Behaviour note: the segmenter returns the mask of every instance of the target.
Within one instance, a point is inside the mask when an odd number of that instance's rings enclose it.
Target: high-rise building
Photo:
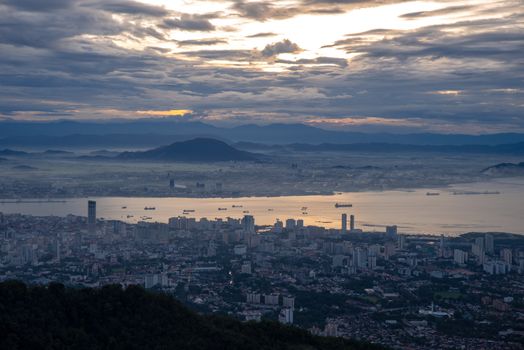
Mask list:
[[[90,201],[92,200],[88,201],[88,221],[87,219],[89,233],[94,233],[96,230],[96,201]]]
[[[338,327],[336,324],[332,323],[327,323],[325,326],[325,328],[323,334],[328,337],[338,337]]]
[[[397,241],[398,245],[398,249],[403,250],[406,248],[406,237],[403,235],[399,235]]]
[[[277,220],[274,225],[273,230],[276,233],[281,233],[283,229],[283,225],[282,221],[281,221],[277,219]]]
[[[279,316],[279,322],[285,324],[293,324],[293,309],[289,308],[283,308],[280,313]]]
[[[468,259],[467,252],[458,249],[454,249],[454,263],[460,265],[464,265]]]
[[[343,213],[341,219],[341,234],[346,234],[347,232],[347,214]]]
[[[302,219],[298,219],[296,222],[296,226],[297,228],[301,228],[304,227],[304,221]]]
[[[372,270],[376,269],[377,265],[377,260],[376,256],[368,256],[368,258],[367,267]]]
[[[258,293],[247,293],[247,303],[256,304],[260,304],[261,302],[261,295]]]
[[[501,258],[506,264],[511,266],[512,264],[513,257],[512,250],[507,248],[500,250],[500,254]]]
[[[396,236],[397,234],[397,226],[395,225],[391,225],[393,226],[386,226],[386,234],[390,236]]]
[[[255,233],[255,220],[253,216],[251,215],[245,215],[243,218],[241,223],[245,232],[250,233]]]
[[[296,221],[293,219],[287,219],[286,221],[285,228],[288,230],[292,230],[294,229],[296,225]]]
[[[282,301],[283,306],[289,308],[294,309],[295,303],[295,298],[291,296],[283,296],[283,303]]]
[[[493,254],[494,250],[494,239],[493,235],[489,234],[485,234],[484,241],[485,239],[485,252],[489,254]]]
[[[484,250],[485,246],[484,243],[484,239],[483,237],[479,237],[475,239],[475,245],[477,245],[480,249]]]
[[[355,229],[355,219],[354,215],[350,215],[350,231],[356,230]]]

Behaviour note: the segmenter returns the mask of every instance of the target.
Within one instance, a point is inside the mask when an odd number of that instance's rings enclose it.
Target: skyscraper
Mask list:
[[[485,244],[484,245],[486,253],[493,254],[494,250],[494,239],[493,235],[489,234],[485,234],[484,241]]]
[[[87,219],[88,227],[88,232],[93,234],[96,230],[96,201],[88,201],[88,221]]]
[[[341,234],[346,234],[347,232],[347,214],[343,213],[341,219]]]
[[[391,225],[393,226],[386,226],[386,234],[390,236],[396,236],[397,234],[397,226],[395,225]]]
[[[350,231],[353,231],[355,228],[355,219],[354,215],[350,215]]]
[[[245,215],[242,220],[242,225],[245,232],[251,233],[255,233],[255,220],[253,216],[251,215]]]

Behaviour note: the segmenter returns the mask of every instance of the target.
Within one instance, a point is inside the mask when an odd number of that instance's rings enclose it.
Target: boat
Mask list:
[[[246,214],[250,212],[248,210],[244,210],[246,211],[244,211],[242,212]]]
[[[429,196],[438,196],[441,194],[438,192],[427,192],[426,195]]]
[[[266,210],[270,211],[273,211],[275,209],[270,208]]]
[[[127,218],[131,218],[135,216],[133,215],[127,215]]]
[[[346,203],[336,203],[335,206],[337,208],[348,208],[352,207],[352,204]]]
[[[183,212],[186,213],[191,213],[196,211],[193,209],[184,209]]]
[[[305,206],[301,208],[302,211],[306,211],[308,208],[309,207],[305,207]]]
[[[303,215],[308,215],[308,213],[306,212],[302,212]]]
[[[144,210],[156,210],[156,207],[145,207]]]
[[[127,206],[122,206],[121,209],[127,209]]]
[[[241,208],[244,206],[240,205],[232,205],[232,208]]]
[[[228,209],[226,208],[218,208],[219,211],[225,211]]]
[[[501,193],[498,191],[455,191],[451,194],[456,195],[497,195]]]

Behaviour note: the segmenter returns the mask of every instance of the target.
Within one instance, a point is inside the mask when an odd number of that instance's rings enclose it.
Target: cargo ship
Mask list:
[[[336,203],[335,206],[337,208],[348,208],[352,207],[352,204],[346,203]]]

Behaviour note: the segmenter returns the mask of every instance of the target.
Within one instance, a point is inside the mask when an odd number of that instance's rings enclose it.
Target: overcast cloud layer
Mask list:
[[[230,125],[250,123],[301,122],[328,128],[345,128],[349,130],[425,131],[483,133],[524,130],[524,5],[521,0],[436,1],[368,0],[210,1],[44,0],[0,0],[0,118],[20,120],[139,118],[167,116]]]

